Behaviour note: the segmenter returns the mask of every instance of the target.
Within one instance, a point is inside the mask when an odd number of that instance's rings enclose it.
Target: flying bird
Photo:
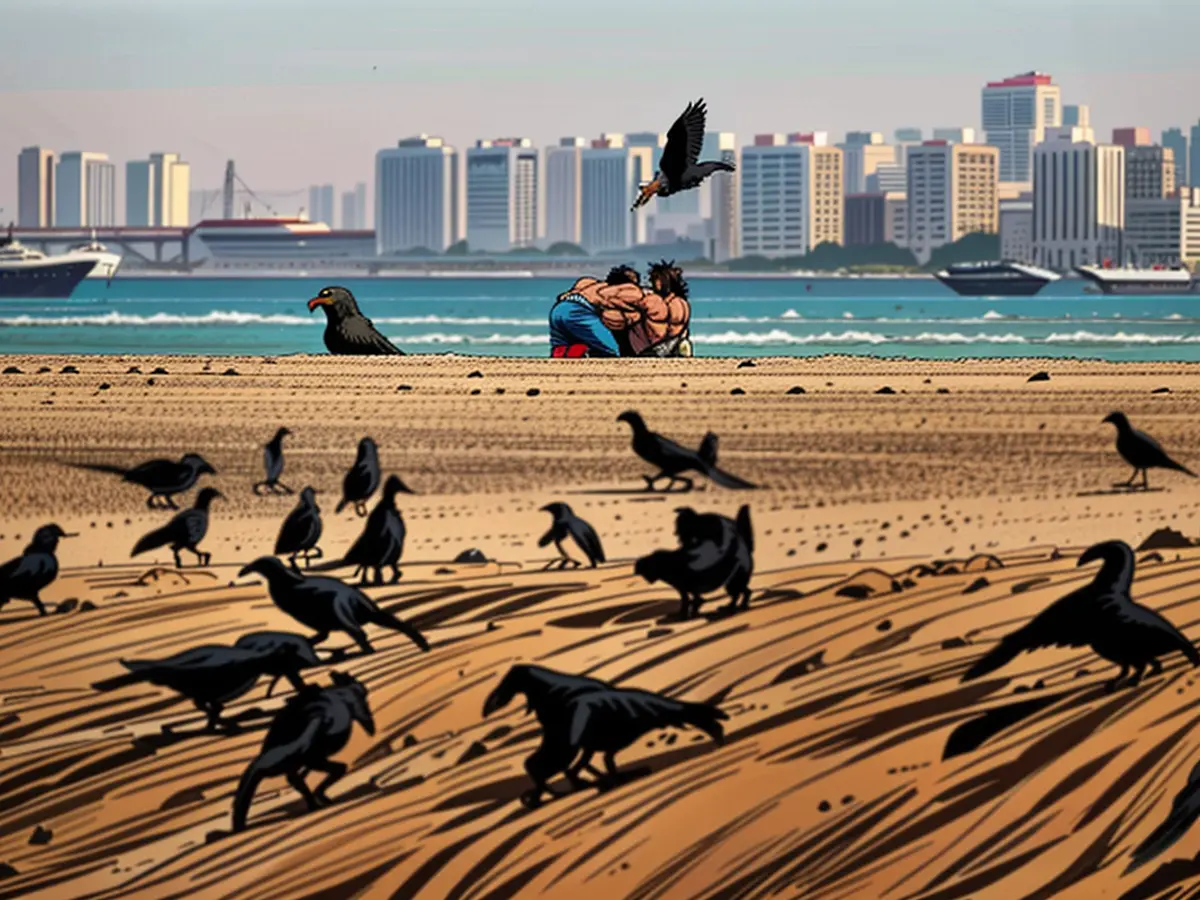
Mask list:
[[[1121,457],[1134,468],[1133,474],[1124,485],[1132,486],[1140,471],[1143,481],[1142,488],[1148,491],[1148,468],[1162,468],[1181,472],[1195,478],[1196,474],[1181,464],[1170,458],[1157,441],[1146,433],[1133,428],[1123,412],[1111,412],[1102,422],[1113,424],[1117,430],[1116,448]]]
[[[319,308],[323,309],[328,319],[323,340],[330,353],[336,355],[406,355],[377,330],[371,321],[362,314],[352,293],[343,287],[331,286],[323,289],[307,303],[310,313]]]
[[[718,171],[732,172],[736,169],[733,164],[721,161],[698,161],[702,149],[706,126],[706,105],[701,99],[687,107],[668,131],[658,170],[652,181],[641,184],[631,211],[645,205],[655,196],[665,197],[699,187],[703,181]]]
[[[632,430],[632,448],[639,457],[660,470],[655,476],[644,476],[648,490],[654,490],[654,486],[661,478],[670,478],[665,489],[670,490],[676,482],[682,482],[684,492],[694,488],[693,480],[680,474],[689,471],[696,471],[706,476],[718,485],[730,489],[753,489],[757,486],[717,467],[718,436],[711,432],[705,435],[698,450],[690,450],[669,439],[650,431],[640,414],[634,411],[625,411],[616,420],[628,423]]]
[[[179,509],[172,499],[174,495],[188,491],[194,486],[201,474],[216,474],[216,470],[198,454],[187,453],[178,462],[165,459],[157,459],[148,461],[129,469],[107,464],[72,464],[75,468],[120,475],[123,481],[144,487],[151,492],[147,502],[147,507]]]
[[[562,545],[569,537],[583,553],[592,567],[605,561],[605,555],[600,540],[593,527],[587,522],[575,514],[567,503],[555,502],[541,508],[541,511],[548,512],[554,517],[550,529],[539,539],[538,546],[543,548],[553,542],[561,556],[561,560],[552,560],[545,568],[549,568],[557,564],[561,569],[572,563],[577,568],[582,564],[572,558]]]
[[[148,533],[139,540],[131,552],[131,558],[151,550],[169,546],[173,554],[176,568],[183,568],[179,551],[186,549],[196,556],[198,565],[207,566],[211,559],[211,554],[197,550],[198,545],[206,536],[209,523],[209,510],[212,500],[225,497],[214,488],[204,488],[198,494],[193,507],[179,512],[165,525]]]
[[[375,724],[367,700],[367,688],[351,676],[334,671],[330,674],[334,685],[324,688],[312,686],[292,697],[276,715],[263,742],[261,753],[246,769],[235,792],[233,807],[233,831],[239,832],[245,829],[250,805],[259,784],[264,777],[285,775],[288,781],[301,795],[310,811],[332,803],[326,793],[327,789],[347,772],[347,765],[329,758],[346,747],[355,721],[370,735],[375,735]],[[327,775],[313,791],[305,781],[309,771],[321,771]]]
[[[1186,784],[1173,799],[1172,808],[1165,821],[1156,828],[1132,853],[1132,859],[1124,874],[1127,874],[1154,860],[1178,841],[1191,827],[1200,816],[1200,762],[1192,768]]]
[[[58,543],[61,538],[78,536],[64,532],[56,523],[38,527],[23,554],[0,565],[0,609],[11,599],[20,599],[30,601],[41,616],[46,616],[46,610],[40,598],[40,592],[54,582],[58,574],[58,565],[56,554]]]
[[[964,682],[989,674],[1010,662],[1021,653],[1051,646],[1070,647],[1090,646],[1097,655],[1121,667],[1119,673],[1107,686],[1114,690],[1133,668],[1129,686],[1137,686],[1148,664],[1155,676],[1163,671],[1158,658],[1178,650],[1195,666],[1200,666],[1200,655],[1189,640],[1161,615],[1135,602],[1130,593],[1135,567],[1134,551],[1123,541],[1108,541],[1092,546],[1079,557],[1078,567],[1099,560],[1103,566],[1092,581],[1054,602],[1023,627],[1005,637],[963,676]]]
[[[562,772],[577,789],[588,784],[579,776],[584,769],[601,779],[607,778],[590,765],[594,753],[603,753],[608,781],[619,776],[615,756],[645,734],[669,727],[691,726],[706,733],[720,745],[725,735],[720,721],[729,718],[718,706],[680,701],[643,690],[618,688],[596,679],[570,675],[535,665],[514,665],[484,702],[484,718],[509,704],[516,694],[525,694],[528,709],[535,713],[543,732],[542,744],[525,762],[525,769],[534,781],[534,787],[520,799],[526,807],[539,806],[543,793],[558,794],[546,784],[555,775]]]
[[[310,566],[310,560],[322,557],[323,553],[318,545],[323,529],[320,509],[315,500],[316,491],[309,485],[301,490],[299,503],[288,515],[282,524],[274,549],[275,555],[287,555],[293,568],[298,569],[296,561],[297,556],[303,555],[306,567]]]
[[[366,502],[380,485],[382,477],[376,442],[370,437],[363,437],[359,443],[355,462],[346,473],[343,480],[343,497],[335,509],[335,514],[340,514],[347,505],[354,504],[357,515],[362,516],[367,515]]]
[[[272,493],[279,493],[292,494],[292,489],[279,481],[282,474],[285,463],[282,446],[283,438],[292,434],[288,428],[281,427],[264,447],[264,461],[265,479],[254,485],[253,490],[256,495],[261,494],[263,489]]]

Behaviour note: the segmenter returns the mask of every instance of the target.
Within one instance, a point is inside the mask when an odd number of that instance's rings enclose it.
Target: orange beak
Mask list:
[[[333,301],[328,298],[318,297],[314,297],[308,301],[307,305],[310,313],[316,310],[317,307],[322,306],[331,306]]]
[[[634,204],[631,211],[639,208],[647,204],[655,195],[659,186],[659,182],[655,180],[641,187],[639,195],[635,200]]]

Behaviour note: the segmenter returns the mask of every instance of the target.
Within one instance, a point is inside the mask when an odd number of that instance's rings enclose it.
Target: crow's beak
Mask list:
[[[502,708],[507,703],[498,691],[494,691],[486,698],[483,710],[483,717],[486,718],[492,713]]]
[[[314,297],[308,301],[307,305],[310,313],[314,311],[321,306],[328,306],[332,305],[332,300],[328,298],[318,297]]]
[[[65,532],[60,535],[61,538],[65,538],[78,537],[80,533],[65,533]]]
[[[639,196],[635,199],[631,212],[647,204],[654,196],[659,186],[658,181],[653,181],[641,186]]]

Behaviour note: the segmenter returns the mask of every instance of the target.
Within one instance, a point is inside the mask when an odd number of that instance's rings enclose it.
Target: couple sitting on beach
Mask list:
[[[638,271],[629,266],[615,266],[603,281],[588,277],[580,278],[571,289],[559,296],[550,313],[551,356],[557,358],[634,356],[641,357],[692,356],[689,334],[690,308],[687,285],[680,268],[665,260],[651,265],[648,275],[649,288],[642,288]]]

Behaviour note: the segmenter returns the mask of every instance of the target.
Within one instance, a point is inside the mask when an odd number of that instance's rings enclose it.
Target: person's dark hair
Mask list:
[[[627,266],[615,266],[611,269],[606,277],[606,283],[610,285],[631,284],[636,285],[640,284],[640,276],[636,269],[626,265]]]
[[[660,278],[667,284],[667,292],[688,300],[688,286],[683,276],[682,269],[675,265],[674,261],[659,260],[660,262],[650,264],[647,279],[651,285],[657,290],[656,280]]]

